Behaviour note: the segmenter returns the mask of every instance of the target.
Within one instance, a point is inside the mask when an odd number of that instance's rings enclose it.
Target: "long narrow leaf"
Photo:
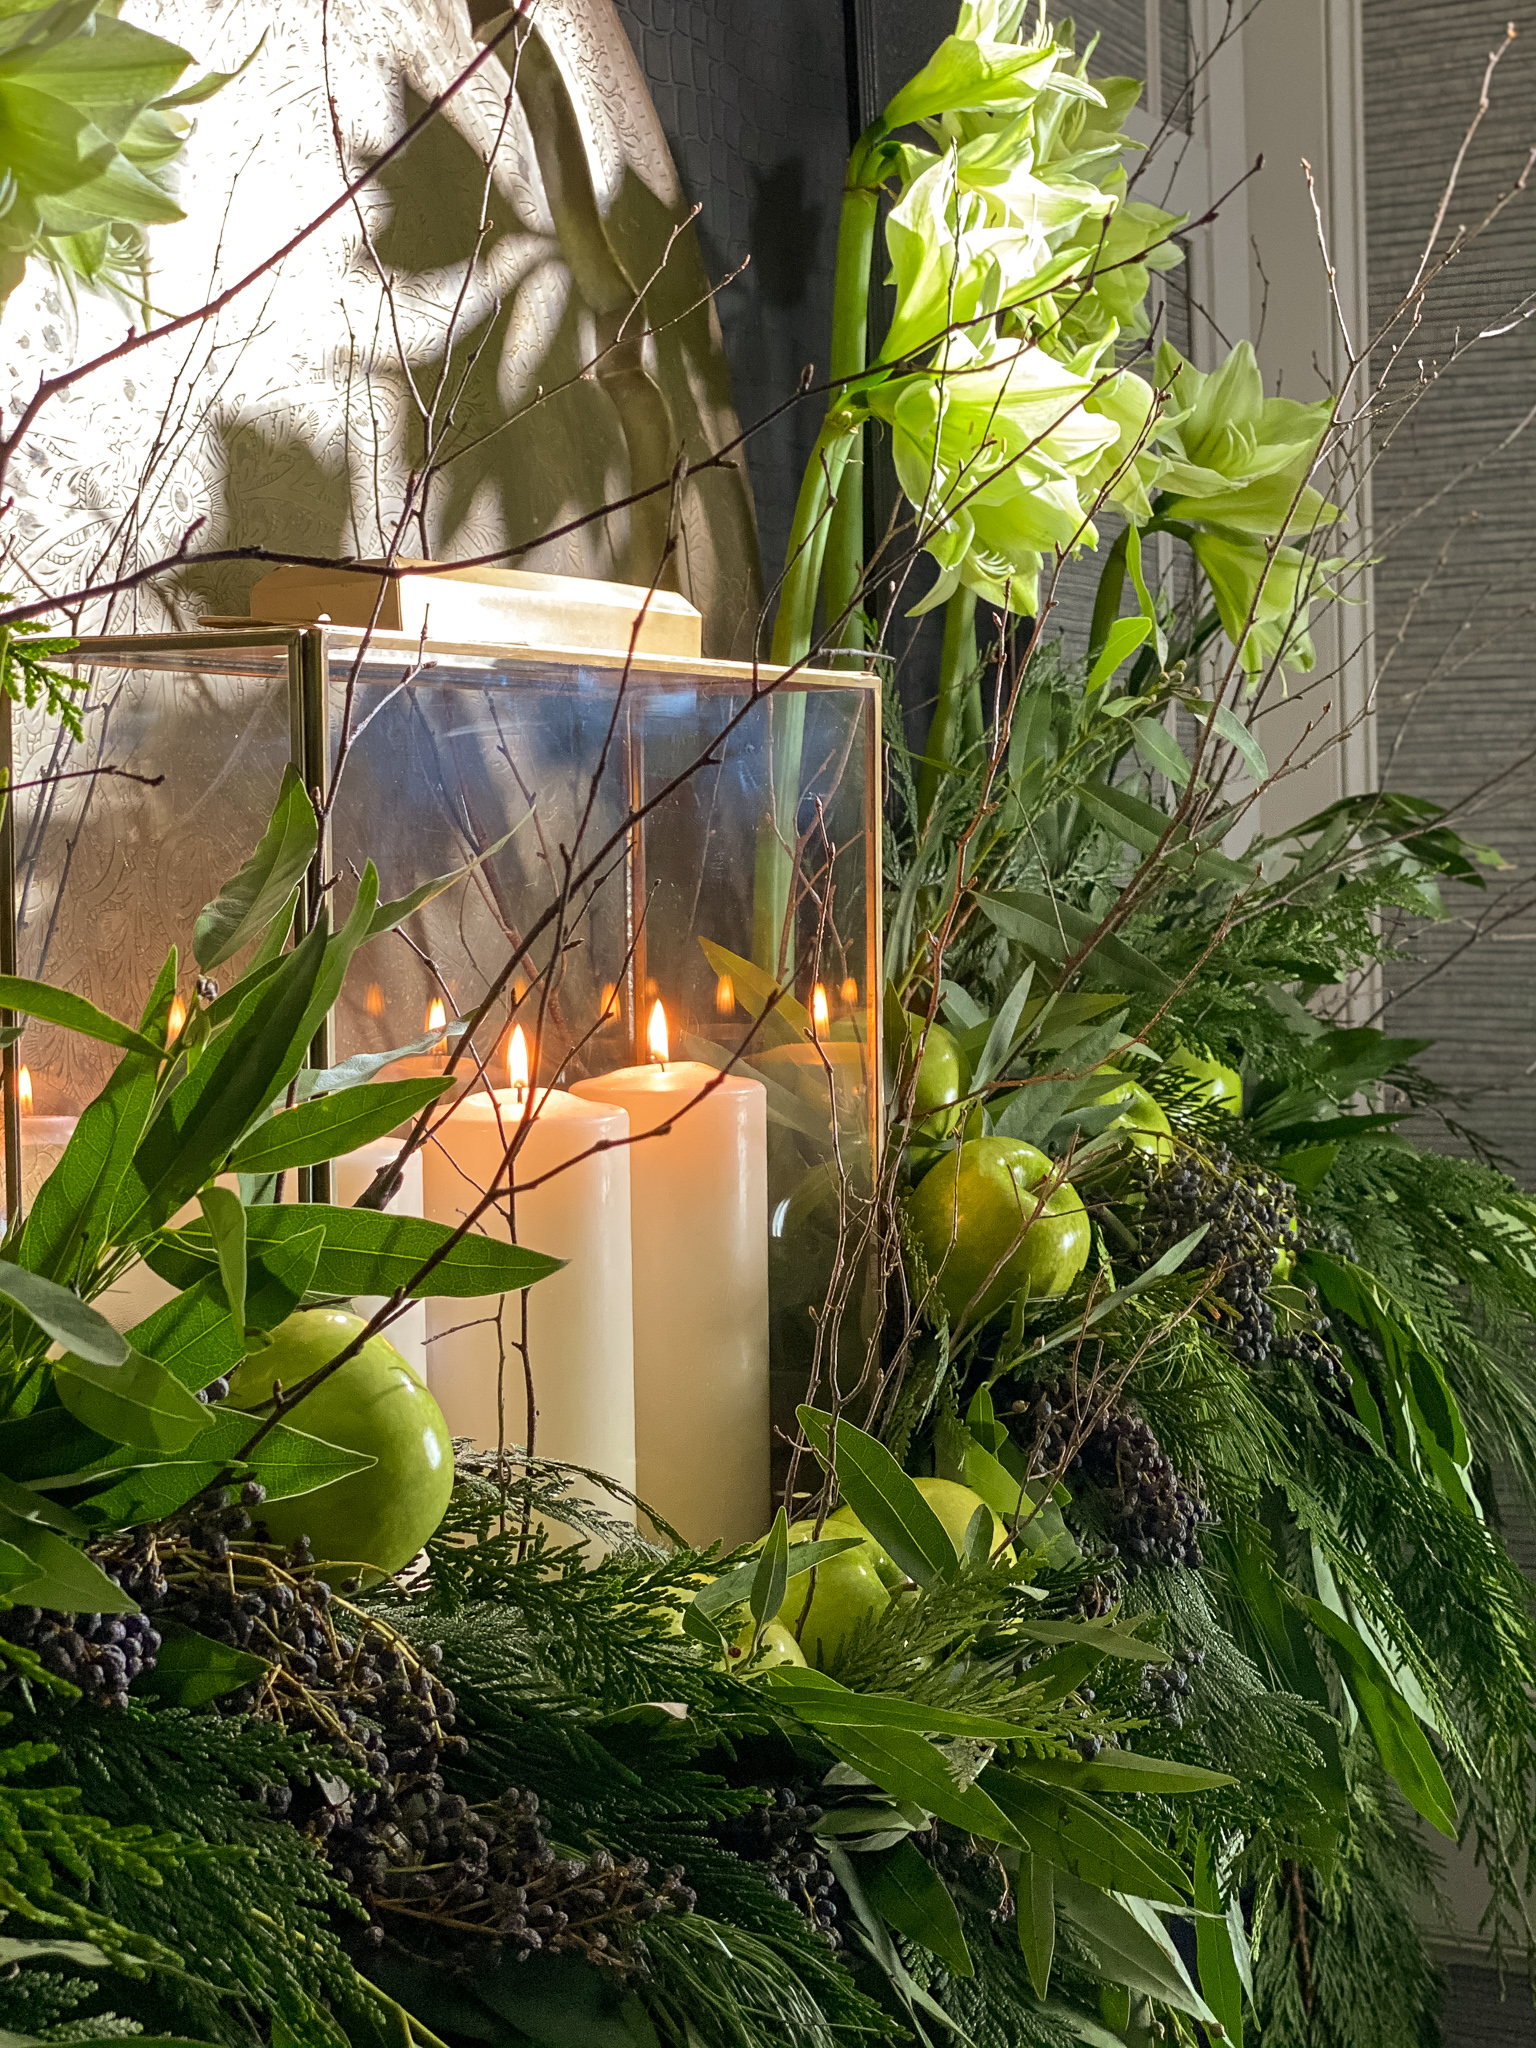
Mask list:
[[[258,846],[236,875],[200,913],[194,926],[193,954],[198,966],[206,975],[246,944],[264,935],[285,906],[313,858],[318,844],[318,825],[314,807],[291,763],[285,769],[273,814]]]
[[[874,1438],[847,1423],[838,1422],[835,1471],[839,1488],[861,1523],[907,1575],[924,1587],[958,1562],[955,1547],[939,1519],[890,1452]],[[824,1412],[803,1405],[796,1412],[803,1430],[822,1463],[833,1469],[830,1435],[832,1418]]]
[[[166,1050],[131,1027],[107,1015],[83,997],[47,984],[14,975],[0,975],[0,1009],[10,1009],[86,1037],[161,1061]]]

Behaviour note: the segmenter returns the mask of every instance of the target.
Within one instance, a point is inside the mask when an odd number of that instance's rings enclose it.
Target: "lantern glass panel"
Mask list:
[[[256,846],[290,759],[310,789],[336,781],[323,860],[343,909],[368,858],[387,902],[476,864],[354,959],[323,1053],[332,1058],[408,1045],[424,1036],[434,1001],[462,1019],[493,998],[474,1051],[492,1083],[504,1086],[507,1033],[515,1016],[535,1046],[540,1080],[569,1082],[646,1059],[649,1016],[663,1004],[672,1055],[754,1075],[767,1087],[776,1412],[782,1422],[804,1391],[841,1172],[866,1184],[877,1117],[879,957],[878,690],[869,676],[803,673],[770,692],[748,667],[654,656],[628,670],[620,658],[459,647],[331,628],[255,628],[81,643],[76,659],[91,679],[83,747],[19,712],[11,725],[15,780],[105,766],[130,771],[18,792],[13,823],[14,970],[73,989],[132,1022],[172,943],[180,948],[182,995],[190,995],[195,915]],[[17,1120],[16,1069],[29,1064],[37,1116],[78,1116],[116,1062],[112,1049],[34,1024],[5,1056],[8,1178],[28,1146]],[[754,961],[754,906],[765,821],[776,812],[790,909]]]

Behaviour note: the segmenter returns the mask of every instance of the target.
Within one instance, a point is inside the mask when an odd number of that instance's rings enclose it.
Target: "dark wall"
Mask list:
[[[1536,320],[1519,317],[1536,273],[1536,194],[1512,205],[1429,292],[1422,324],[1387,380],[1385,413],[1376,426],[1375,506],[1377,655],[1384,668],[1379,697],[1378,750],[1382,783],[1455,807],[1455,822],[1517,863],[1496,913],[1519,912],[1468,949],[1466,944],[1490,900],[1471,889],[1452,892],[1454,919],[1414,945],[1422,960],[1390,969],[1393,1029],[1438,1041],[1424,1064],[1468,1102],[1464,1117],[1510,1158],[1527,1185],[1536,1185],[1536,778],[1536,491],[1536,430],[1503,444],[1536,401]],[[1472,143],[1446,226],[1476,222],[1519,174],[1528,147],[1536,76],[1536,3],[1472,0],[1447,11],[1431,0],[1364,0],[1364,56],[1369,274],[1373,324],[1383,320],[1411,281],[1455,155],[1475,111],[1485,63],[1511,15],[1522,32],[1497,70],[1490,109]],[[1475,343],[1459,365],[1447,365],[1455,342],[1503,327]],[[1433,381],[1415,406],[1421,370]]]

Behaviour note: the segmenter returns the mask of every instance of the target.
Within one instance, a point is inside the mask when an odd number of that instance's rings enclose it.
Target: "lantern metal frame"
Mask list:
[[[56,661],[59,667],[277,677],[286,672],[290,761],[307,789],[324,788],[331,769],[330,679],[337,660],[358,664],[360,676],[385,667],[402,688],[431,684],[434,669],[470,670],[514,690],[534,672],[568,666],[615,674],[627,696],[623,736],[626,789],[637,790],[643,770],[643,737],[633,713],[648,689],[687,682],[714,693],[857,691],[868,701],[864,727],[866,936],[865,1041],[868,1047],[869,1138],[873,1156],[881,1127],[880,994],[882,977],[880,780],[882,695],[880,676],[869,669],[772,669],[756,664],[616,649],[546,647],[522,642],[441,641],[329,624],[287,625],[224,621],[182,632],[84,637]],[[625,861],[629,999],[627,1011],[636,1040],[635,1058],[644,1061],[638,991],[644,987],[644,826],[631,831]],[[0,1049],[0,1081],[3,1085],[6,1215],[18,1215],[23,1191],[17,1049],[13,1041]],[[0,973],[18,973],[18,892],[14,804],[7,802],[0,820],[0,872],[10,912],[0,920]],[[322,874],[331,874],[331,827],[326,817],[319,850],[300,895],[298,927],[309,930],[319,912]],[[14,783],[12,705],[0,692],[0,765],[8,790]],[[299,1172],[299,1200],[329,1200],[330,1169],[324,1164]],[[332,1020],[327,1018],[313,1045],[314,1064],[329,1066],[334,1054]],[[15,1025],[15,1013],[0,1012],[0,1024]]]

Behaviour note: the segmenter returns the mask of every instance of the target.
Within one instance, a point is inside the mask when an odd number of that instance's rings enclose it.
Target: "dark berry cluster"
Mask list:
[[[1034,1400],[1016,1405],[1033,1420],[1036,1433],[1035,1462],[1044,1473],[1064,1470],[1070,1484],[1093,1487],[1107,1521],[1112,1550],[1126,1575],[1133,1577],[1144,1565],[1175,1565],[1198,1569],[1204,1560],[1196,1531],[1212,1518],[1203,1500],[1187,1486],[1145,1420],[1124,1407],[1101,1404],[1066,1378],[1039,1388]]]
[[[1154,1259],[1202,1225],[1206,1233],[1186,1262],[1185,1271],[1204,1270],[1216,1276],[1212,1302],[1236,1358],[1254,1366],[1269,1358],[1275,1331],[1275,1314],[1268,1294],[1281,1253],[1293,1250],[1299,1235],[1293,1188],[1276,1177],[1238,1166],[1224,1147],[1204,1154],[1188,1150],[1171,1162],[1143,1162],[1144,1250]]]
[[[825,1811],[809,1794],[812,1788],[785,1786],[771,1787],[771,1802],[718,1825],[717,1833],[721,1843],[743,1859],[762,1866],[769,1884],[787,1901],[798,1907],[833,1949],[841,1946],[838,1915],[847,1902],[820,1843],[811,1831]]]
[[[425,1780],[395,1802],[389,1821],[375,1819],[363,1881],[365,1901],[376,1914],[396,1917],[406,1931],[426,1928],[487,1945],[476,1963],[577,1950],[593,1961],[622,1967],[635,1929],[664,1912],[691,1912],[696,1900],[678,1865],[653,1885],[645,1858],[618,1860],[602,1849],[585,1858],[560,1855],[548,1840],[535,1793],[513,1787],[490,1805],[477,1807]]]
[[[1316,1292],[1310,1289],[1312,1314],[1304,1319],[1296,1319],[1290,1328],[1275,1337],[1271,1350],[1273,1358],[1297,1360],[1308,1370],[1319,1395],[1346,1402],[1351,1392],[1351,1381],[1341,1356],[1329,1340],[1330,1324],[1327,1317],[1318,1312]]]
[[[1176,1655],[1173,1662],[1166,1664],[1147,1664],[1141,1668],[1139,1695],[1152,1712],[1174,1729],[1183,1728],[1188,1699],[1191,1673],[1205,1662],[1205,1652],[1200,1649],[1190,1649]]]
[[[79,1687],[85,1698],[112,1707],[127,1707],[130,1686],[146,1670],[154,1668],[162,1637],[144,1614],[65,1613],[18,1605],[0,1614],[0,1634],[7,1642],[35,1653],[44,1670]]]
[[[468,1752],[467,1740],[455,1731],[456,1701],[440,1677],[441,1649],[416,1650],[378,1617],[363,1613],[316,1575],[306,1538],[284,1551],[259,1542],[263,1489],[252,1483],[241,1490],[213,1489],[153,1536],[140,1532],[102,1555],[152,1614],[264,1660],[263,1674],[214,1703],[220,1713],[255,1712],[311,1737],[320,1756],[308,1785],[268,1787],[267,1810],[306,1832],[372,1916],[364,1940],[380,1944],[386,1924],[402,1934],[427,1925],[498,1955],[580,1949],[590,1960],[622,1966],[635,1928],[661,1911],[688,1911],[694,1902],[679,1868],[651,1884],[643,1859],[619,1862],[601,1850],[587,1859],[558,1855],[546,1838],[534,1793],[514,1788],[489,1807],[473,1807],[446,1783],[444,1764]]]

